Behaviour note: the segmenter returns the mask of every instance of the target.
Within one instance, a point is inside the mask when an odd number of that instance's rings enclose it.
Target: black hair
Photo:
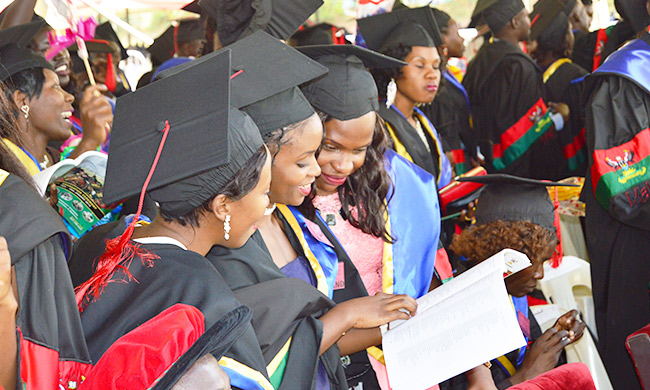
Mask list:
[[[200,227],[199,221],[202,214],[210,211],[212,202],[218,195],[225,195],[229,200],[236,201],[242,198],[256,187],[260,179],[267,157],[267,148],[263,145],[254,153],[244,165],[240,168],[232,179],[225,184],[223,188],[219,193],[215,194],[198,207],[182,216],[176,217],[167,214],[163,209],[159,209],[159,214],[166,222],[176,222],[183,226],[191,226],[196,228]]]
[[[17,90],[18,90],[26,94],[31,99],[40,97],[45,81],[45,77],[43,68],[32,68],[23,70],[9,77],[6,82],[8,87],[5,90],[5,95],[10,99],[12,98],[12,94]]]
[[[8,89],[4,83],[0,81],[0,89],[6,93],[0,93],[0,169],[20,177],[34,188],[33,179],[25,167],[15,156],[9,149],[1,139],[6,138],[11,140],[18,145],[22,147],[21,139],[15,119],[15,113],[17,109],[12,99],[8,98],[7,94]]]
[[[535,51],[537,55],[542,55],[546,53],[550,53],[555,57],[561,58],[570,56],[570,52],[569,43],[566,38],[570,25],[568,18],[564,14],[560,14],[551,23],[537,38],[537,47]]]
[[[451,20],[451,16],[447,13],[439,9],[435,8],[431,8],[431,10],[441,33],[446,33],[448,28],[449,21]]]
[[[386,93],[388,85],[392,79],[397,79],[402,73],[400,68],[375,68],[370,70],[377,86],[379,98],[382,99],[386,99]],[[382,54],[401,60],[405,60],[412,50],[412,46],[408,46],[400,43],[395,46],[382,50]],[[440,67],[441,77],[446,65],[445,59],[437,46],[436,48],[441,60]]]
[[[341,214],[352,226],[376,237],[381,238],[386,242],[392,243],[396,241],[386,228],[385,216],[387,211],[387,205],[392,197],[391,187],[393,182],[385,168],[384,154],[389,145],[384,120],[376,113],[376,121],[372,141],[367,150],[364,163],[358,170],[348,177],[344,185],[338,187],[339,196],[342,206]],[[309,218],[315,218],[315,212],[312,201],[316,197],[313,191],[300,207],[300,211]],[[334,118],[322,112],[318,112],[320,119],[324,123]],[[356,216],[349,211],[352,206],[357,210]]]
[[[291,142],[291,138],[287,135],[292,135],[298,131],[302,131],[307,122],[308,117],[306,119],[289,125],[279,129],[275,130],[263,135],[263,140],[265,144],[268,148],[271,154],[273,161],[277,155],[280,151],[281,147]]]

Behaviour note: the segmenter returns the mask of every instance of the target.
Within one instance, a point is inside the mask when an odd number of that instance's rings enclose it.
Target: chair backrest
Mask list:
[[[639,379],[644,389],[650,389],[650,324],[629,336],[626,340],[626,346],[634,362]]]
[[[556,304],[568,310],[572,309],[576,309],[580,311],[583,319],[594,335],[597,334],[595,318],[595,312],[593,304],[590,264],[586,261],[573,256],[564,256],[559,268],[552,268],[548,262],[544,266],[545,275],[543,279],[538,282],[538,286],[549,303]]]

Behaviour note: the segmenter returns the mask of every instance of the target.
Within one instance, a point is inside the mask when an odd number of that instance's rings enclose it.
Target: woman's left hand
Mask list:
[[[553,327],[558,331],[565,330],[569,333],[568,337],[571,344],[581,338],[584,332],[586,325],[579,318],[579,312],[575,309],[570,311],[559,317]]]

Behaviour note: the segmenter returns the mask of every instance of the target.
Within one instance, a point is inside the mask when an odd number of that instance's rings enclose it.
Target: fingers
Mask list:
[[[415,299],[407,295],[389,295],[388,302],[385,308],[390,311],[397,311],[405,314],[407,319],[416,314],[417,308],[417,303]],[[405,310],[408,314],[404,312]]]

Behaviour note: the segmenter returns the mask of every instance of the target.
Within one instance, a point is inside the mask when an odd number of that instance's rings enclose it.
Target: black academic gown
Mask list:
[[[531,58],[510,42],[501,40],[484,44],[469,64],[463,83],[469,95],[473,118],[474,129],[481,152],[485,156],[488,171],[492,173],[497,172],[538,179],[548,179],[553,176],[562,160],[561,150],[552,147],[556,132],[549,118],[543,116],[547,111],[544,95],[544,88],[541,72]]]
[[[464,88],[460,82],[449,79],[454,75],[447,73],[442,76],[439,90],[432,103],[423,107],[422,111],[431,121],[440,134],[443,150],[453,154],[456,174],[463,174],[470,168],[469,157],[476,157],[476,141],[471,129],[469,101]]]
[[[625,21],[619,21],[616,25],[606,28],[590,32],[575,32],[575,38],[574,49],[572,55],[572,59],[576,64],[589,71],[592,71],[598,68],[610,54],[617,50],[620,46],[635,35],[633,29],[629,23]]]
[[[221,276],[202,255],[181,248],[172,244],[146,244],[141,247],[159,256],[151,267],[144,265],[140,258],[134,258],[129,267],[129,271],[138,280],[126,283],[118,282],[127,279],[122,270],[117,271],[98,298],[86,304],[81,316],[82,323],[90,354],[94,361],[98,361],[111,344],[119,338],[178,302],[199,308],[204,316],[206,328],[210,328],[217,321],[240,304]],[[249,325],[243,336],[236,342],[226,356],[259,373],[252,376],[242,370],[242,376],[253,379],[255,375],[266,376],[266,365],[258,345],[254,329]],[[115,237],[123,233],[125,223],[113,225],[113,230],[107,233],[105,237]]]
[[[23,373],[22,377],[31,388],[58,388],[60,382],[65,389],[72,385],[70,381],[79,383],[81,377],[90,367],[90,356],[87,349],[70,279],[66,265],[71,243],[69,235],[60,218],[38,194],[17,176],[9,175],[4,181],[0,180],[0,235],[6,238],[11,256],[11,263],[15,268],[18,296],[19,310],[16,321],[24,340],[21,345],[23,357],[27,356],[25,361],[18,361]],[[0,177],[6,173],[0,170]]]
[[[565,164],[558,172],[557,176],[549,179],[560,179],[573,176],[584,177],[586,173],[587,159],[585,144],[584,113],[582,94],[584,90],[584,77],[588,72],[581,67],[571,62],[565,62],[550,73],[546,83],[546,91],[548,100],[554,102],[561,102],[567,104],[570,110],[570,119],[558,133],[557,140],[562,151]],[[551,65],[548,70],[553,70]]]
[[[423,130],[429,146],[428,150],[414,128],[409,124],[405,117],[394,109],[386,108],[385,104],[381,101],[378,113],[390,128],[389,135],[393,144],[392,146],[399,154],[413,162],[437,178],[440,178],[440,154],[439,156],[436,140],[429,134],[423,123]],[[403,149],[409,155],[407,156],[399,149]]]
[[[634,57],[625,47],[610,57],[589,79],[586,93],[589,98],[586,108],[586,133],[589,156],[589,168],[582,196],[586,203],[585,235],[591,263],[593,292],[600,353],[614,388],[629,390],[641,389],[634,366],[625,346],[625,340],[627,336],[650,322],[650,299],[649,295],[650,267],[647,260],[650,247],[650,171],[643,160],[647,155],[650,128],[650,81],[647,76],[647,71],[650,67],[650,36],[646,31],[640,41],[634,41],[646,54],[639,73],[627,75],[610,71],[603,71],[613,59],[623,60]],[[614,186],[631,183],[627,180],[633,180],[633,185],[621,188],[609,200],[604,192],[602,172],[608,158],[613,165],[608,173]],[[637,146],[628,142],[638,140]],[[595,193],[592,181],[597,184]]]
[[[329,377],[331,389],[348,389],[345,373],[341,364],[339,348],[336,344],[318,358],[322,334],[322,323],[317,319],[334,306],[334,302],[304,281],[286,277],[273,261],[260,233],[256,231],[243,247],[235,249],[215,246],[206,257],[222,275],[239,300],[253,310],[253,324],[267,364],[275,357],[291,336],[292,340],[289,348],[287,365],[279,389],[293,389],[297,390],[310,389],[315,386],[319,360],[323,365]],[[285,231],[290,232],[290,228],[285,225]],[[296,250],[302,253],[299,245]]]

